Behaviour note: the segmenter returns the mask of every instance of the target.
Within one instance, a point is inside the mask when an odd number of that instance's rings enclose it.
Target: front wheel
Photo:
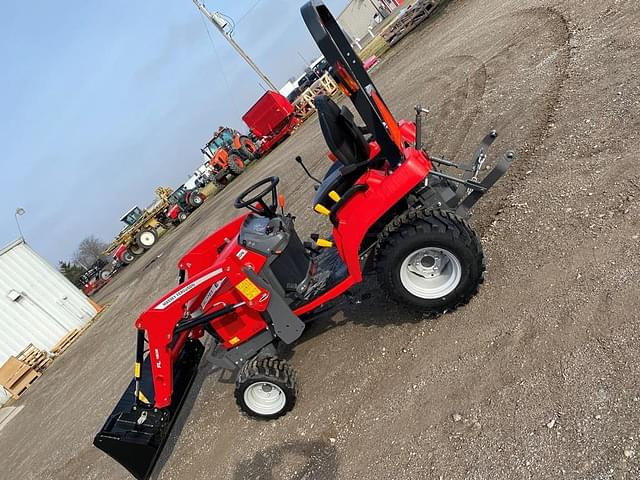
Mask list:
[[[380,244],[376,259],[378,278],[381,285],[392,298],[417,308],[428,315],[435,316],[465,304],[476,294],[482,281],[485,268],[482,247],[477,235],[464,220],[449,211],[409,211],[390,224],[381,235]]]
[[[296,380],[294,370],[286,361],[271,357],[255,358],[247,362],[241,369],[236,380],[235,391],[236,402],[242,411],[252,417],[268,420],[279,418],[291,410],[295,405],[297,394]]]
[[[124,250],[126,251],[122,254],[122,262],[127,265],[131,263],[135,260],[135,255],[128,250]]]

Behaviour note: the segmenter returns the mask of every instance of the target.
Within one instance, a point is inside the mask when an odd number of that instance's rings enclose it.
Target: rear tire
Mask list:
[[[268,420],[279,418],[289,412],[294,407],[297,396],[297,389],[295,371],[285,360],[270,357],[254,358],[243,365],[238,374],[235,386],[235,398],[240,409],[250,417]]]
[[[239,140],[241,147],[240,149],[242,153],[247,159],[252,160],[257,157],[256,152],[257,152],[257,148],[255,144],[250,138],[245,136],[241,136]]]
[[[157,234],[152,230],[143,230],[136,235],[136,241],[137,245],[143,247],[145,250],[150,248],[156,243],[157,239]]]
[[[233,153],[228,156],[228,170],[233,174],[237,176],[241,174],[245,170],[245,165],[242,159],[238,154]]]
[[[180,212],[177,217],[178,223],[181,223],[185,221],[188,217],[187,213],[185,212]]]
[[[376,264],[379,283],[391,298],[416,308],[430,316],[436,316],[464,305],[478,292],[479,286],[482,282],[485,269],[483,250],[478,236],[463,219],[450,212],[417,210],[407,212],[393,221],[380,235],[380,243],[376,257]]]
[[[199,207],[203,202],[203,198],[198,193],[194,193],[192,194],[191,194],[188,201],[189,205],[195,208]]]

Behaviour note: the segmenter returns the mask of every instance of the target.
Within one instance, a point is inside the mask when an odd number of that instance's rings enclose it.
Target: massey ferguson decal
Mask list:
[[[155,306],[153,310],[164,310],[170,305],[177,300],[199,285],[221,273],[224,271],[220,268],[202,277],[187,285],[164,300]]]

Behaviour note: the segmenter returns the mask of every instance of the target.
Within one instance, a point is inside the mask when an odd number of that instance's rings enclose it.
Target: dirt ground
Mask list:
[[[300,396],[294,411],[276,422],[256,422],[240,415],[232,398],[233,385],[203,362],[193,390],[154,474],[158,479],[640,479],[640,363],[638,359],[640,332],[640,241],[638,156],[640,119],[640,12],[635,1],[454,0],[435,18],[393,48],[372,77],[398,117],[411,117],[414,103],[430,106],[424,135],[430,151],[466,161],[478,140],[492,127],[501,133],[492,150],[493,159],[511,147],[519,156],[511,171],[478,206],[471,223],[481,233],[488,261],[488,277],[478,296],[467,306],[430,322],[414,317],[377,295],[375,278],[369,278],[357,291],[374,293],[370,299],[310,326],[290,357],[300,379]],[[90,443],[130,379],[134,352],[134,319],[152,300],[176,284],[178,258],[203,236],[237,214],[231,202],[242,188],[267,175],[276,173],[302,233],[329,231],[325,218],[311,213],[312,186],[293,159],[300,153],[316,175],[326,170],[325,148],[316,119],[311,120],[284,144],[203,207],[150,252],[120,273],[98,296],[109,308],[18,402],[25,407],[0,433],[0,477],[20,479],[128,479],[127,472]]]

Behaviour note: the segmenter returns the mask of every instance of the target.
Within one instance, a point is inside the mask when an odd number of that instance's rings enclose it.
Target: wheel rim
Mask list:
[[[199,196],[195,196],[192,201],[195,205],[200,205],[202,202],[202,198]]]
[[[130,252],[134,255],[142,255],[140,254],[144,253],[144,249],[142,246],[135,244],[137,245],[131,245],[129,249],[130,249]]]
[[[155,242],[155,235],[151,232],[147,231],[140,233],[139,241],[142,245],[147,247],[152,246]]]
[[[238,167],[238,168],[243,169],[244,167],[244,163],[240,157],[235,155],[233,160],[234,162]]]
[[[245,389],[244,394],[244,401],[248,408],[257,413],[263,415],[271,415],[276,413],[284,408],[286,401],[286,397],[282,389],[278,386],[270,382],[261,381],[252,384]]]
[[[187,216],[185,213],[180,213],[178,216],[178,220],[182,222],[182,221],[186,220]]]
[[[123,260],[126,262],[131,262],[133,261],[135,257],[134,256],[131,252],[125,252],[123,255]]]
[[[415,296],[425,299],[438,299],[450,294],[459,285],[462,274],[462,270],[460,262],[456,256],[447,250],[435,247],[427,247],[415,251],[408,255],[402,263],[400,271],[400,280],[405,289]]]

